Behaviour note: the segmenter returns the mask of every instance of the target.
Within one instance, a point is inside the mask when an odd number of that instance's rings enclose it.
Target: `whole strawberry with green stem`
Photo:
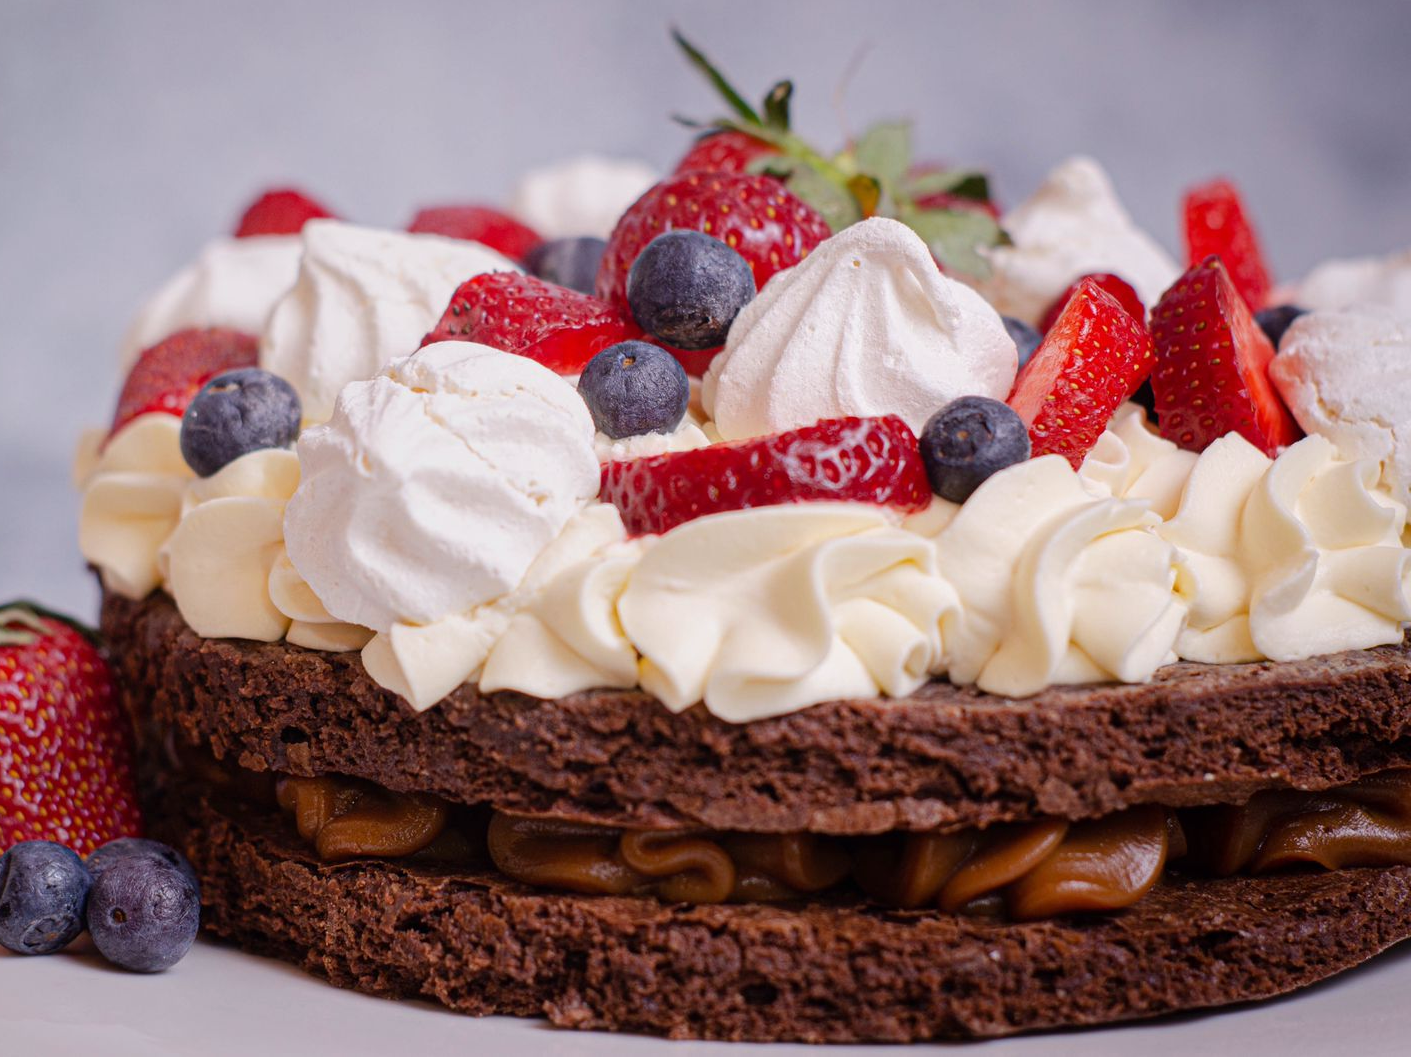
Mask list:
[[[0,608],[0,851],[25,840],[53,840],[83,855],[115,838],[142,835],[142,825],[134,776],[129,722],[120,705],[113,673],[97,647],[78,626],[23,602]]]
[[[723,98],[732,115],[710,123],[708,132],[679,163],[677,173],[708,168],[724,172],[766,173],[782,180],[793,194],[818,211],[834,232],[873,215],[890,216],[910,226],[928,245],[945,270],[982,278],[989,274],[989,265],[979,250],[1008,242],[992,212],[983,207],[989,202],[988,181],[982,173],[968,170],[941,170],[913,165],[910,125],[903,123],[882,123],[867,130],[843,151],[828,157],[790,129],[789,108],[794,85],[786,79],[773,85],[759,110],[754,109],[707,58],[678,32],[672,31],[677,44]]]

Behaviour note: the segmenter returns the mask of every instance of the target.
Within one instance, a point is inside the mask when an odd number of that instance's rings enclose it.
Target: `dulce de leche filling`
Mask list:
[[[355,779],[283,777],[276,783],[276,799],[320,857],[327,862],[407,856],[464,863],[482,849],[500,872],[529,886],[588,894],[652,896],[669,901],[704,903],[790,900],[852,883],[882,905],[904,909],[922,908],[1032,920],[1074,913],[1118,910],[1139,901],[1171,866],[1189,874],[1258,874],[1295,867],[1325,868],[1411,864],[1411,770],[1398,768],[1325,792],[1265,791],[1245,803],[1179,811],[1154,805],[1131,808],[1099,819],[1076,822],[1048,819],[947,833],[895,832],[861,840],[806,833],[770,834],[706,831],[639,831],[493,812],[487,821],[457,817],[448,804],[428,795],[393,793]]]

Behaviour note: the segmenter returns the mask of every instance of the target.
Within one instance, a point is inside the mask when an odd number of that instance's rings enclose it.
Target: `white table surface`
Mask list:
[[[31,959],[0,952],[0,1054],[292,1054],[329,1055],[404,1054],[610,1055],[799,1054],[1104,1055],[1233,1054],[1268,1055],[1343,1054],[1406,1054],[1411,1048],[1411,945],[1404,945],[1357,969],[1300,993],[1258,1004],[1089,1031],[1055,1033],[962,1045],[946,1044],[861,1048],[674,1043],[648,1037],[554,1030],[544,1021],[504,1018],[471,1019],[425,1003],[382,1000],[335,988],[280,962],[255,957],[202,939],[179,966],[161,975],[144,976],[113,969],[95,954],[85,938],[67,953]]]

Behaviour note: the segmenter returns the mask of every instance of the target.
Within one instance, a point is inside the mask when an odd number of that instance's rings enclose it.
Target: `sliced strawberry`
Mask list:
[[[183,330],[170,336],[142,353],[130,372],[121,391],[110,434],[114,434],[134,418],[147,413],[160,412],[181,416],[200,388],[215,375],[234,368],[256,366],[258,359],[258,340],[253,336],[232,330],[213,328]]]
[[[113,838],[142,835],[142,827],[133,768],[130,724],[120,705],[113,675],[102,655],[74,626],[21,604],[0,608],[0,763],[0,851],[24,840],[50,840],[66,845],[82,856]]]
[[[1200,451],[1222,436],[1235,431],[1271,457],[1301,436],[1298,428],[1267,376],[1275,352],[1218,256],[1213,255],[1183,274],[1154,307],[1151,316],[1157,363],[1151,378],[1161,434],[1186,449]]]
[[[1077,469],[1106,428],[1115,410],[1135,392],[1154,366],[1152,339],[1146,328],[1093,280],[1083,279],[1027,365],[1021,371],[1008,401],[1029,428],[1033,456],[1061,454]]]
[[[244,213],[237,227],[236,237],[298,234],[308,220],[335,217],[335,215],[320,203],[296,189],[275,189],[264,192]]]
[[[608,243],[597,277],[597,294],[602,299],[626,309],[625,283],[631,266],[642,249],[656,236],[671,229],[690,229],[707,233],[735,248],[752,267],[757,290],[778,271],[798,263],[831,232],[820,214],[788,191],[781,182],[769,176],[695,171],[676,175],[650,188],[620,219]]]
[[[476,205],[450,205],[422,209],[416,214],[408,228],[408,232],[436,234],[453,238],[478,242],[495,250],[516,261],[520,261],[536,246],[545,241],[538,233],[514,218],[492,208]]]
[[[527,275],[505,272],[479,274],[458,287],[437,326],[423,338],[422,345],[451,340],[471,341],[528,357],[561,374],[578,374],[594,355],[617,342],[641,337],[641,331],[627,313],[593,297]]]
[[[1139,322],[1145,325],[1147,316],[1146,309],[1135,289],[1119,276],[1109,273],[1092,273],[1077,280],[1055,300],[1045,314],[1038,329],[1041,334],[1046,333],[1057,319],[1071,296],[1076,292],[1084,279],[1091,280],[1118,301],[1121,306]]]
[[[1234,286],[1253,312],[1265,308],[1272,285],[1258,239],[1237,189],[1228,180],[1218,179],[1188,190],[1183,201],[1184,229],[1187,248],[1187,265],[1192,266],[1205,261],[1211,254],[1220,256]]]
[[[756,158],[780,153],[778,148],[766,141],[738,130],[720,130],[709,134],[699,139],[678,163],[672,173],[677,174],[695,170],[715,172],[744,173]]]
[[[600,498],[617,506],[631,535],[659,534],[693,519],[730,510],[812,501],[857,501],[912,511],[924,510],[932,496],[916,437],[899,417],[829,419],[794,431],[684,452],[604,464]]]

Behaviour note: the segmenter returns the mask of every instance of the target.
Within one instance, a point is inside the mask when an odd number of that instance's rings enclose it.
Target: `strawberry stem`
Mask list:
[[[100,645],[100,638],[96,630],[66,615],[54,611],[30,600],[17,600],[0,605],[0,646],[19,645],[29,645],[50,631],[44,623],[45,619],[59,621],[71,627],[95,645]]]
[[[678,29],[672,28],[671,33],[674,40],[688,58],[707,78],[730,106],[745,122],[755,125],[763,125],[759,115],[745,100],[740,94],[709,61],[702,52],[685,39]]]

